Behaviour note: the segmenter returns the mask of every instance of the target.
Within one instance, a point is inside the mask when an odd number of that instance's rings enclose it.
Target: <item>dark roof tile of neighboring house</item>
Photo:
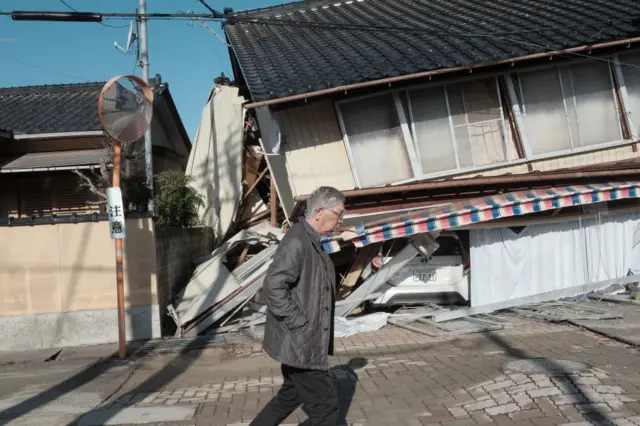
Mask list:
[[[80,84],[33,86],[9,88],[0,88],[0,126],[10,129],[16,134],[37,134],[101,130],[97,112],[98,97],[104,83],[88,83]]]
[[[98,117],[98,100],[100,92],[106,82],[32,86],[5,88],[0,88],[0,127],[11,131],[15,134],[41,134],[92,131],[102,130]],[[157,87],[157,94],[164,94],[167,84],[162,84]],[[157,83],[153,78],[152,84]]]
[[[233,14],[225,29],[245,81],[254,101],[270,100],[358,83],[417,73],[511,59],[531,54],[632,37],[640,35],[640,0],[441,0],[309,0],[275,7]],[[273,21],[266,24],[260,19]]]

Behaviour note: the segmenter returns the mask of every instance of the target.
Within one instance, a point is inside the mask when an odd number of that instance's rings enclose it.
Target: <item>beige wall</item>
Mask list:
[[[115,257],[114,242],[109,238],[108,221],[72,224],[6,227],[0,227],[0,316],[12,316],[108,309],[116,308]],[[126,306],[143,306],[157,303],[155,243],[151,219],[127,219],[127,237],[124,242],[125,298]]]
[[[286,164],[295,195],[308,194],[318,187],[324,185],[333,186],[341,190],[353,189],[355,185],[345,146],[343,141],[334,106],[332,101],[328,100],[308,104],[298,107],[279,111],[274,114],[280,125],[280,129],[285,138],[284,145],[286,152]]]
[[[351,169],[334,106],[331,100],[310,103],[303,106],[281,110],[275,113],[282,132],[285,136],[284,148],[289,179],[295,195],[308,194],[320,185],[330,185],[342,190],[353,189],[355,185]],[[636,158],[640,158],[640,150],[634,153],[631,142],[626,145],[607,149],[542,160],[531,161],[533,171],[550,171],[574,167],[586,166]],[[527,164],[521,164],[493,168],[454,177],[468,177],[502,175],[509,173],[516,174],[529,172]]]

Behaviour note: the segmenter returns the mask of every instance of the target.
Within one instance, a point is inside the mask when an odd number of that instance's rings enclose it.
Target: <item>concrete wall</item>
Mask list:
[[[156,233],[156,241],[158,265],[157,273],[158,287],[158,302],[162,327],[163,335],[172,335],[175,331],[175,324],[166,314],[166,307],[176,294],[186,286],[200,258],[211,254],[214,242],[213,228],[157,228]]]
[[[0,343],[0,350],[11,350],[71,346],[112,342],[117,341],[116,291],[114,242],[109,238],[108,221],[86,223],[30,226],[0,227]],[[127,237],[124,243],[125,300],[128,313],[128,340],[134,340],[160,336],[160,330],[157,305],[156,256],[153,224],[151,219],[127,219]]]

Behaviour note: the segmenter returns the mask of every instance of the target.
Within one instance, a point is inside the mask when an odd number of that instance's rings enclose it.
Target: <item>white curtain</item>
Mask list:
[[[534,154],[549,153],[620,140],[622,136],[618,119],[609,65],[603,62],[590,61],[585,63],[518,74],[525,113],[527,135]]]
[[[572,79],[571,93],[575,98],[575,118],[576,124],[579,129],[579,139],[574,136],[574,141],[579,140],[580,144],[575,146],[588,146],[622,139],[609,66],[606,62],[591,61],[585,64],[575,65],[563,70],[563,72],[570,71]]]
[[[626,276],[632,266],[632,251],[634,244],[634,231],[640,222],[640,213],[613,216],[602,216],[597,219],[542,225],[534,225],[524,228],[519,234],[514,230],[503,228],[470,231],[471,281],[471,306],[480,306],[504,301]]]
[[[356,101],[343,103],[339,106],[356,169],[361,186],[367,187],[392,183],[414,177],[399,123],[392,94],[387,94]]]
[[[444,88],[440,87],[410,91],[409,95],[414,125],[416,142],[421,162],[422,171],[426,174],[457,169],[457,165],[453,143],[451,128]]]
[[[557,69],[553,68],[540,71],[518,74],[525,112],[527,137],[532,149],[533,154],[541,154],[564,150],[571,148],[571,142],[560,82]]]

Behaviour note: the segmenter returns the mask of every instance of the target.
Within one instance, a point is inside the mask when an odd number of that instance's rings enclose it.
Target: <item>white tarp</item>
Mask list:
[[[334,331],[335,337],[348,337],[360,333],[374,331],[380,329],[386,325],[390,313],[379,312],[360,317],[349,319],[342,317],[335,317],[334,326]]]
[[[238,95],[238,88],[218,85],[213,91],[203,110],[195,141],[192,147],[185,173],[193,178],[192,186],[197,190],[205,202],[199,212],[204,226],[213,228],[216,240],[222,239],[227,232],[235,217],[242,195],[243,146],[244,130],[244,110],[242,105],[244,98]]]
[[[601,216],[595,219],[550,224],[532,225],[523,229],[519,234],[508,228],[470,230],[471,260],[471,306],[476,307],[531,296],[556,290],[624,277],[632,267],[631,263],[635,229],[640,222],[640,213],[632,213],[616,216]]]

